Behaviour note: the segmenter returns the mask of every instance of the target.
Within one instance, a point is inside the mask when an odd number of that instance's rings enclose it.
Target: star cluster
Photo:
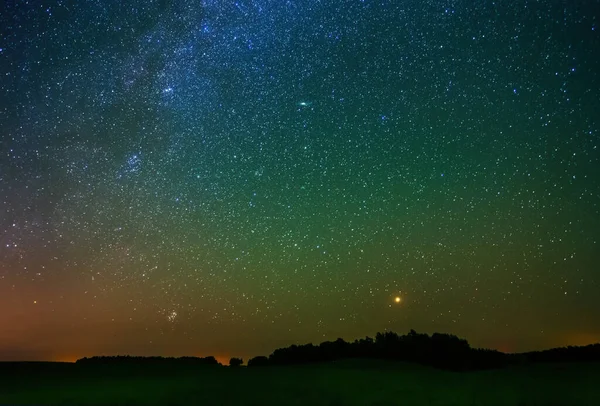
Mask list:
[[[0,325],[0,357],[8,359],[54,359],[115,353],[171,355],[255,355],[292,343],[358,337],[389,329],[451,332],[468,338],[472,344],[512,351],[600,341],[598,266],[600,262],[600,121],[599,1],[546,4],[521,0],[515,2],[348,0],[338,2],[247,0],[76,1],[8,2],[0,12]]]

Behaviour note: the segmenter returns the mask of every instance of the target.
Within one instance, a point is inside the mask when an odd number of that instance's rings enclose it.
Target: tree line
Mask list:
[[[370,337],[347,342],[340,338],[334,341],[327,341],[317,345],[309,344],[292,346],[275,350],[271,355],[254,357],[247,362],[249,367],[277,365],[290,365],[333,361],[353,358],[391,360],[415,363],[446,370],[461,371],[492,369],[527,363],[540,362],[577,362],[600,361],[600,343],[581,347],[568,347],[517,354],[507,354],[496,350],[476,348],[472,348],[466,340],[450,334],[435,333],[431,336],[411,330],[408,334],[402,335],[392,332],[377,333],[374,339]]]
[[[502,368],[506,366],[530,363],[553,362],[577,362],[600,361],[600,343],[581,347],[567,347],[517,354],[509,354],[489,349],[472,348],[466,340],[450,334],[436,333],[429,335],[411,330],[408,334],[402,335],[392,332],[377,333],[375,338],[367,337],[348,342],[340,338],[334,341],[325,341],[318,345],[308,344],[291,346],[277,349],[268,356],[258,356],[250,359],[247,363],[248,367],[255,367],[289,365],[330,362],[345,359],[373,359],[409,362],[454,371],[463,371]],[[115,363],[129,365],[169,364],[175,366],[220,365],[214,357],[183,357],[177,358],[155,357],[118,356],[112,357],[100,356],[80,359],[76,363],[86,365],[103,365]],[[243,364],[242,358],[232,358],[229,365],[235,367]]]

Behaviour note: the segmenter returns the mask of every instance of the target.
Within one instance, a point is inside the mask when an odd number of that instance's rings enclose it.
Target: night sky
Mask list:
[[[600,77],[600,1],[383,0],[23,1],[9,0],[0,5],[0,359],[72,360],[91,355],[241,356],[268,354],[277,347],[342,338],[352,340],[386,330],[452,333],[468,339],[473,346],[518,351],[600,342]]]

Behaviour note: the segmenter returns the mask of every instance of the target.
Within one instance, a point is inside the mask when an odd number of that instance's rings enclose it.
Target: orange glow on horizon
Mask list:
[[[72,356],[61,356],[56,358],[55,358],[51,361],[56,362],[74,363],[79,359],[84,357]]]
[[[584,346],[592,344],[600,343],[600,334],[586,333],[571,333],[566,337],[565,342],[565,346]]]
[[[209,354],[207,355],[194,355],[201,358],[203,358],[209,356],[213,356],[219,363],[226,366],[229,365],[229,361],[231,357],[227,355],[215,355]]]
[[[56,362],[75,363],[79,359],[86,357],[84,356],[73,356],[66,355],[62,356],[59,356],[51,359],[52,362]],[[215,355],[214,357],[220,364],[225,365],[229,365],[229,361],[231,357],[227,355]],[[210,355],[194,355],[197,357],[202,358]],[[89,354],[88,357],[92,357]]]

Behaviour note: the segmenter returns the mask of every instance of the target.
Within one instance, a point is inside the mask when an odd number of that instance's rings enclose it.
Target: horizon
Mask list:
[[[515,352],[600,342],[600,62],[597,2],[492,2],[313,0],[274,1],[134,0],[127,2],[75,2],[69,5],[8,2],[0,15],[0,243],[0,359],[68,359],[93,354],[216,354],[221,357],[260,355],[291,344],[362,337],[377,331],[443,331],[468,339],[472,346]]]
[[[190,357],[197,358],[214,357],[220,365],[226,366],[229,364],[229,360],[234,357],[243,359],[243,364],[246,365],[249,359],[260,356],[268,356],[274,352],[277,348],[273,348],[270,352],[246,356],[238,355],[210,354],[200,355],[196,354],[173,353],[173,355],[124,353],[104,354],[97,354],[78,356],[62,356],[49,359],[6,359],[0,358],[0,362],[45,362],[74,363],[79,360],[84,358],[105,357],[136,357],[149,358],[153,357],[166,358],[179,358]],[[497,348],[480,347],[472,345],[468,338],[458,336],[458,338],[467,340],[472,349],[494,350],[509,355],[513,355],[524,354],[532,352],[541,352],[559,348],[574,347],[583,347],[600,344],[600,339],[594,342],[575,344],[569,344],[562,346],[549,347],[512,352],[503,351]],[[317,343],[313,342],[293,343],[279,348],[286,348],[293,345],[318,345],[323,342],[332,342],[342,337],[335,338],[337,339],[325,340]],[[350,343],[355,340],[362,339],[367,337],[374,338],[374,336],[368,335],[367,336],[359,337],[350,340],[342,338],[345,342]],[[434,333],[451,334],[444,332],[436,332]],[[430,336],[432,333],[424,333]],[[395,332],[400,335],[405,334]],[[2,351],[0,348],[0,355]]]

